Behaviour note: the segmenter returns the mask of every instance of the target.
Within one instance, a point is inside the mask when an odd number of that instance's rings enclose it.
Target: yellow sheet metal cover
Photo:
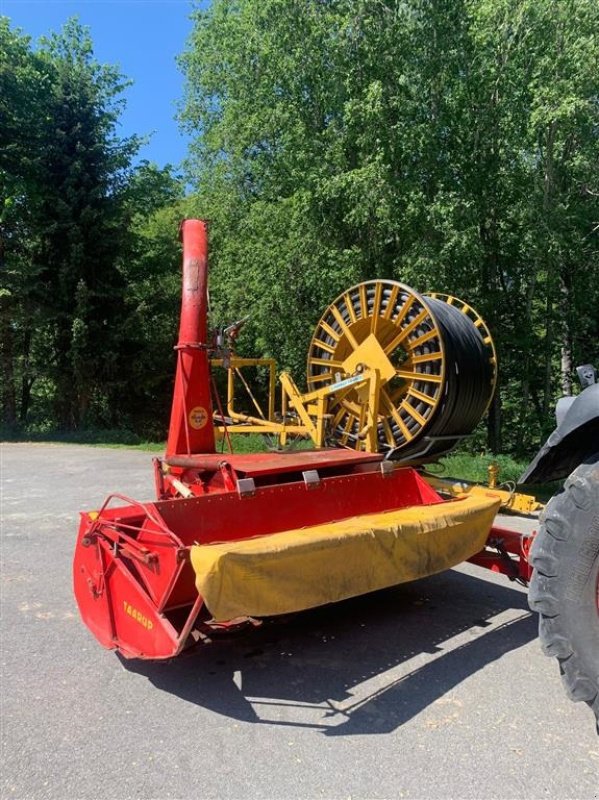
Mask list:
[[[431,506],[421,506],[349,518],[344,520],[240,541],[192,546],[191,557],[198,591],[215,620],[226,620],[241,616],[270,616],[298,611],[337,601],[437,573],[464,561],[483,548],[500,502],[494,497],[471,496]]]

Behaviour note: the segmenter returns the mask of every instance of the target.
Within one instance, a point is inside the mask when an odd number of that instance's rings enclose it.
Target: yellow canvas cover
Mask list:
[[[353,517],[338,521],[245,540],[206,545],[194,545],[191,549],[191,562],[196,575],[196,586],[214,619],[227,620],[242,616],[270,616],[298,611],[337,601],[437,573],[464,561],[483,548],[500,503],[496,497],[470,496],[433,505],[413,507]]]

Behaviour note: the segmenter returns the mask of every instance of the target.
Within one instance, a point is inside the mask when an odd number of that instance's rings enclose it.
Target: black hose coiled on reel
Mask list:
[[[427,461],[436,458],[452,449],[463,438],[471,433],[480,421],[490,403],[494,389],[494,364],[490,357],[489,350],[474,322],[457,308],[439,299],[427,297],[426,301],[441,333],[445,354],[445,378],[442,397],[433,415],[414,439],[389,453],[388,457],[402,462]]]

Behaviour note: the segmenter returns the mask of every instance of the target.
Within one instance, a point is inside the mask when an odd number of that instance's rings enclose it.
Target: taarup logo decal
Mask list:
[[[189,413],[189,423],[192,428],[196,430],[202,429],[206,424],[208,420],[208,414],[206,408],[199,406],[195,406]]]
[[[152,621],[145,616],[139,611],[133,607],[127,601],[123,601],[123,605],[125,613],[129,615],[134,619],[141,625],[148,630],[150,630],[154,627]]]

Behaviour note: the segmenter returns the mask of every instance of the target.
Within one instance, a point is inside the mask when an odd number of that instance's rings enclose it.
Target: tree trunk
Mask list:
[[[564,273],[562,279],[561,291],[563,320],[560,367],[561,387],[563,395],[572,396],[572,372],[573,368],[572,339],[569,321],[570,317],[570,292],[569,281]]]
[[[21,379],[21,400],[19,416],[21,424],[26,424],[30,402],[32,385],[34,381],[30,374],[30,355],[32,332],[30,328],[27,328],[24,333],[23,344],[23,367]]]
[[[489,409],[487,424],[487,442],[489,450],[493,453],[500,453],[502,448],[501,434],[502,408],[500,392],[497,387]]]
[[[76,427],[78,404],[76,394],[76,383],[69,352],[71,343],[70,331],[64,323],[56,336],[56,384],[54,398],[54,417],[61,430],[70,430]]]
[[[551,390],[552,384],[552,346],[554,310],[553,305],[553,297],[554,289],[551,278],[551,264],[547,264],[546,297],[545,351],[545,368],[543,410],[544,422],[548,418],[553,399]],[[547,132],[543,184],[543,213],[546,224],[550,224],[554,190],[554,147],[558,121],[554,120],[550,124]]]
[[[542,405],[544,421],[546,421],[550,413],[550,409],[553,404],[552,385],[552,340],[553,332],[551,299],[548,294],[546,308],[546,319],[544,363],[544,384],[543,405]]]
[[[12,320],[10,314],[8,302],[0,300],[0,371],[2,375],[2,390],[1,394],[2,408],[2,421],[8,427],[15,427],[17,418],[16,409],[16,399],[14,365]]]
[[[572,395],[572,351],[571,344],[569,337],[565,336],[562,344],[561,353],[561,386],[563,395],[570,396]]]

